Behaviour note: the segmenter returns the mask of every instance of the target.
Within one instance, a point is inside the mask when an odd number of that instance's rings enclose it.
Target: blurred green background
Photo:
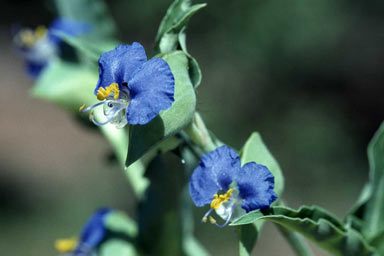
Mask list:
[[[235,148],[240,148],[252,131],[259,131],[280,164],[286,177],[286,189],[284,195],[287,204],[295,208],[302,204],[316,204],[329,209],[342,218],[356,199],[368,175],[366,145],[384,117],[384,75],[382,71],[384,58],[384,2],[376,0],[363,1],[353,0],[210,0],[207,7],[191,19],[188,31],[189,52],[199,61],[203,74],[203,81],[198,90],[198,109],[211,129],[220,138]],[[106,205],[125,210],[131,217],[135,217],[135,201],[118,165],[110,161],[111,152],[107,143],[100,135],[81,126],[67,113],[53,105],[30,97],[29,90],[33,84],[24,71],[23,60],[17,57],[17,52],[12,44],[12,28],[19,25],[33,27],[42,24],[48,25],[54,17],[53,4],[49,1],[8,0],[1,3],[0,16],[0,132],[0,226],[1,232],[0,247],[2,255],[56,255],[52,245],[56,238],[76,235],[87,218],[97,207]],[[118,25],[122,42],[140,41],[148,50],[152,48],[158,25],[171,0],[149,1],[109,0],[108,5]],[[237,255],[236,228],[221,229],[197,222],[196,235],[213,255]],[[267,225],[253,255],[293,255],[285,241],[277,235],[273,225]],[[201,217],[202,211],[196,210],[197,218]],[[318,255],[328,255],[318,250]]]

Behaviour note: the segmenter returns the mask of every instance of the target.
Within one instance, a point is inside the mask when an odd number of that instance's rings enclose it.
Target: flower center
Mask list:
[[[97,92],[97,99],[102,101],[91,106],[86,108],[84,103],[80,108],[79,111],[84,112],[91,110],[99,106],[103,106],[104,116],[108,119],[101,123],[95,120],[95,116],[92,110],[90,114],[90,119],[95,125],[100,126],[110,123],[115,124],[117,128],[122,128],[127,124],[126,111],[130,102],[129,92],[128,88],[124,88],[123,87],[121,91],[117,83],[111,83],[107,88],[100,87]]]
[[[210,204],[210,208],[207,213],[206,213],[202,219],[202,222],[206,223],[209,219],[210,224],[214,224],[219,227],[223,227],[227,225],[231,219],[234,208],[235,202],[236,200],[232,201],[232,199],[230,202],[231,197],[234,192],[234,189],[230,188],[227,192],[221,195],[215,194],[213,199]],[[216,223],[216,220],[211,216],[210,215],[213,210],[214,210],[222,217],[226,219],[225,223],[221,225]],[[229,204],[224,206],[223,203],[227,204]],[[221,213],[224,209],[224,212],[219,214],[220,211]]]
[[[44,26],[38,26],[34,31],[30,29],[24,29],[20,31],[19,36],[21,43],[27,47],[32,47],[36,41],[46,36],[47,30]]]
[[[115,100],[118,99],[120,91],[117,83],[113,83],[104,89],[103,87],[100,87],[97,92],[97,99],[101,101],[106,99],[111,93],[114,93],[113,99],[114,98]]]
[[[214,198],[211,202],[210,207],[215,210],[216,210],[220,207],[222,203],[228,201],[233,193],[233,189],[231,187],[225,194],[221,195],[216,194],[215,193]]]

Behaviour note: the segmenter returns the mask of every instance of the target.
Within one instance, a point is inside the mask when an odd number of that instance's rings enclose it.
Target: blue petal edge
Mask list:
[[[239,189],[239,195],[242,199],[241,207],[247,212],[254,210],[261,209],[265,209],[269,208],[272,203],[277,199],[277,196],[273,189],[274,189],[274,175],[270,172],[266,166],[253,162],[249,162],[243,166],[237,180],[237,185]]]
[[[118,46],[113,50],[103,53],[100,57],[98,62],[99,66],[99,79],[96,86],[94,93],[96,95],[99,88],[102,87],[104,88],[108,86],[113,83],[117,83],[121,87],[123,83],[127,83],[131,78],[134,71],[142,66],[146,62],[147,58],[143,47],[139,42],[135,42],[130,45],[124,45],[122,44]]]
[[[127,110],[127,120],[130,125],[143,125],[148,123],[160,113],[160,111],[170,108],[174,101],[175,80],[170,67],[165,60],[158,58],[153,58],[146,62],[132,74],[132,78],[128,81],[128,86],[130,93],[131,101]]]

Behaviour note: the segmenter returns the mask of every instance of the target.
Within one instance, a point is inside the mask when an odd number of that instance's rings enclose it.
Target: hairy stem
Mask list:
[[[196,111],[193,122],[186,128],[184,130],[190,138],[192,142],[198,146],[203,151],[206,153],[211,151],[215,149],[217,146],[214,142],[206,126],[199,113],[197,112]]]

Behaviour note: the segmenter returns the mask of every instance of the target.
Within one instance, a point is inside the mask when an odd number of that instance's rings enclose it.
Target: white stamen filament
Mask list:
[[[104,113],[107,118],[107,120],[101,123],[95,120],[95,116],[93,114],[93,110],[90,115],[90,119],[95,125],[100,126],[107,124],[111,122],[113,123],[114,118],[118,115],[120,111],[124,110],[128,105],[127,101],[124,99],[120,99],[116,100],[108,100],[97,103],[89,107],[83,109],[80,111],[85,112],[94,109],[97,107],[101,106],[105,106],[107,104],[108,108],[111,104],[115,104],[114,106],[110,107],[110,112],[108,113],[104,112]]]
[[[82,112],[86,112],[99,106],[102,105],[110,103],[122,104],[121,101],[117,100],[105,100],[107,101],[103,101],[95,104],[89,107],[83,109]]]
[[[215,223],[215,225],[221,228],[227,226],[225,225],[229,225],[228,224],[231,219],[233,213],[233,209],[234,205],[233,207],[232,205],[231,210],[225,222],[225,223],[220,225],[220,224]]]
[[[210,208],[205,214],[202,219],[201,221],[205,223],[207,221],[208,217],[210,214],[214,209],[212,208]]]
[[[97,122],[94,118],[94,116],[93,114],[91,119],[94,124],[98,126],[101,126],[107,124],[112,121],[115,116],[116,118],[116,116],[120,111],[124,109],[124,106],[119,106],[118,108],[114,108],[111,112],[111,113],[108,114],[107,118],[108,118],[105,122],[101,123]]]
[[[225,212],[229,213],[228,214],[226,218],[225,223],[221,224],[221,225],[215,222],[216,223],[212,223],[221,228],[227,226],[230,221],[232,217],[235,205],[234,201],[233,203],[230,204],[229,207],[226,207]],[[201,221],[205,223],[207,222],[208,218],[214,209],[212,208],[210,208],[205,214],[202,219]],[[225,217],[220,214],[219,215],[221,217]]]

